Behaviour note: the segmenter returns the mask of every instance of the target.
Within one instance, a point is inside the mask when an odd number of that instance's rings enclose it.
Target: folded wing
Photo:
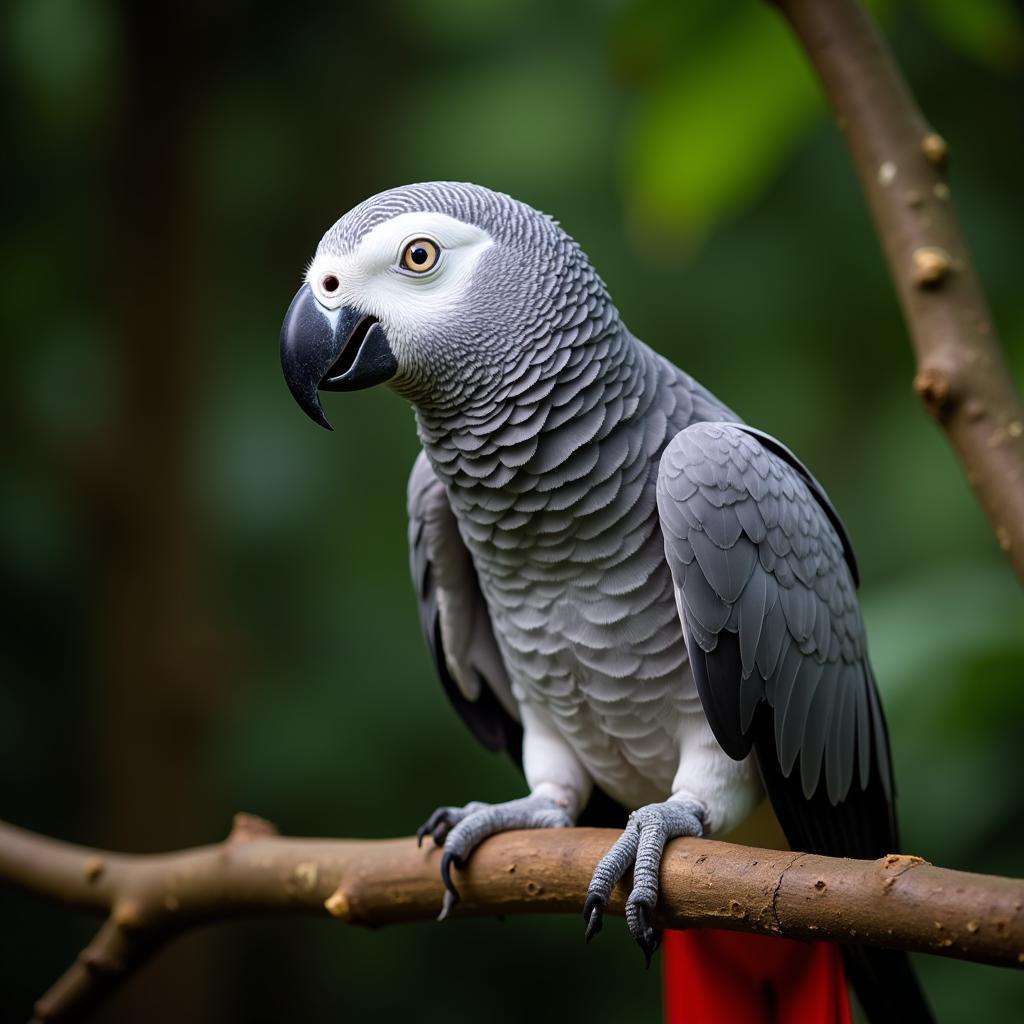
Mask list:
[[[439,677],[448,698],[477,739],[491,751],[507,751],[519,764],[521,760],[522,732],[505,665],[495,639],[488,611],[469,552],[462,540],[444,488],[421,451],[410,476],[408,488],[409,535],[411,567],[423,632]]]
[[[701,423],[688,427],[673,439],[662,457],[658,488],[659,513],[691,663],[705,712],[721,746],[736,759],[754,750],[767,791],[788,838],[795,848],[839,856],[876,857],[897,848],[890,761],[885,724],[867,652],[864,627],[855,592],[856,568],[847,536],[823,489],[789,450],[771,437],[738,424]]]

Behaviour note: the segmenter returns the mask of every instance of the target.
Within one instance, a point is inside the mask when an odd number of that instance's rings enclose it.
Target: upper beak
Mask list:
[[[397,362],[391,350],[383,327],[376,319],[347,306],[328,311],[316,299],[309,285],[305,283],[292,300],[283,323],[280,340],[282,371],[292,395],[310,418],[327,429],[332,429],[320,405],[319,390],[348,391],[370,387],[390,379],[397,371]]]

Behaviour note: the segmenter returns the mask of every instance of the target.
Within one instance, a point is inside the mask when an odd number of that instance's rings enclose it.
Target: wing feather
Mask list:
[[[521,758],[522,733],[508,675],[494,636],[488,612],[468,550],[463,543],[444,488],[425,456],[421,451],[409,478],[408,496],[410,561],[424,636],[446,695],[477,739],[490,751],[506,750],[518,763]]]
[[[700,697],[717,740],[730,755],[741,758],[753,748],[768,791],[794,848],[834,854],[877,856],[896,848],[889,752],[884,720],[868,660],[863,624],[855,596],[857,573],[849,540],[824,490],[784,445],[769,436],[737,424],[701,422],[684,429],[666,448],[659,471],[658,502],[667,556],[679,596],[678,603]]]

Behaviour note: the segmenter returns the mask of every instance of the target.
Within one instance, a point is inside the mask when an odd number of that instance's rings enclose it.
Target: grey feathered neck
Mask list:
[[[563,464],[574,452],[599,439],[637,409],[644,381],[644,363],[640,346],[625,329],[602,282],[576,243],[546,217],[543,244],[528,238],[517,239],[535,287],[528,319],[518,318],[518,338],[486,337],[477,323],[452,325],[467,353],[489,350],[488,363],[497,371],[491,379],[443,396],[434,391],[424,400],[413,397],[420,437],[437,471],[450,486],[472,490],[510,487],[526,490],[541,476]],[[499,288],[481,304],[492,308],[503,300]]]

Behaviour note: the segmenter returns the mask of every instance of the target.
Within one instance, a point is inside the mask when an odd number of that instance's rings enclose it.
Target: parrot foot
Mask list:
[[[418,846],[429,833],[436,845],[444,847],[440,869],[446,892],[438,920],[443,920],[449,916],[459,900],[459,893],[451,877],[451,866],[461,866],[480,842],[489,836],[500,832],[522,829],[572,827],[573,821],[568,809],[556,800],[541,796],[532,796],[498,804],[472,802],[462,807],[446,806],[436,809],[416,833]]]
[[[598,863],[589,886],[583,914],[586,925],[585,939],[588,943],[602,928],[603,915],[615,884],[633,867],[633,887],[626,904],[626,920],[629,931],[644,953],[647,967],[661,942],[661,934],[651,926],[650,919],[657,900],[661,859],[664,846],[669,839],[681,836],[702,836],[704,828],[704,808],[697,803],[687,800],[671,800],[663,803],[647,805],[632,813],[624,831],[609,851]]]

